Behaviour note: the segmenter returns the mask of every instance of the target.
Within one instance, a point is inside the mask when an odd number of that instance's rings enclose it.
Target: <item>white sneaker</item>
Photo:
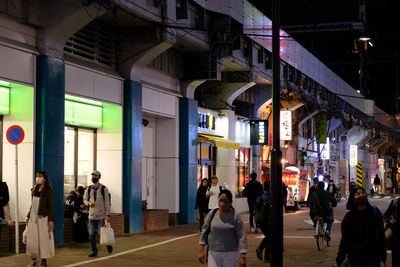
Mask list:
[[[252,227],[250,228],[251,232],[254,232],[254,228]]]

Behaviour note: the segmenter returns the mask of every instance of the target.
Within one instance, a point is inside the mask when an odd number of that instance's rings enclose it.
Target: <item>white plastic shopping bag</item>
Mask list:
[[[25,229],[22,235],[22,240],[23,244],[25,244],[26,246],[27,242],[27,239],[28,225],[26,225]]]
[[[100,244],[108,245],[115,244],[115,237],[114,232],[109,222],[106,222],[104,226],[100,228]]]

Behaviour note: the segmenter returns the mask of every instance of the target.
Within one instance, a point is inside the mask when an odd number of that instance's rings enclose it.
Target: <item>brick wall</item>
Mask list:
[[[15,253],[15,226],[13,227],[9,227],[8,225],[4,225],[0,227],[0,256],[5,256],[10,254],[11,253]],[[25,229],[26,223],[24,222],[20,222],[19,225],[19,252],[21,253],[25,253],[25,246],[22,242],[22,234]]]
[[[168,228],[168,222],[169,218],[168,209],[148,209],[150,210],[146,210],[142,211],[142,231],[159,230]]]
[[[15,253],[15,227],[1,226],[0,229],[0,257]],[[115,236],[120,236],[124,234],[124,214],[112,214],[110,218],[110,222],[112,227],[114,231]],[[72,243],[72,218],[64,218],[64,244]],[[25,253],[26,248],[22,241],[22,234],[25,229],[26,222],[20,222],[19,227],[19,234],[20,238],[19,245],[19,249],[20,253]]]

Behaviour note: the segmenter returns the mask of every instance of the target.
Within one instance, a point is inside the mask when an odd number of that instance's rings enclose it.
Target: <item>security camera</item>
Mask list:
[[[144,127],[148,127],[147,126],[149,123],[150,122],[146,119],[142,119],[142,124]]]

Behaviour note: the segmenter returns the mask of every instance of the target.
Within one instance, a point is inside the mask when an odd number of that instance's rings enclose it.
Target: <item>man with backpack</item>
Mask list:
[[[84,204],[89,207],[88,225],[89,235],[89,240],[91,243],[92,252],[88,257],[97,257],[98,251],[96,245],[96,229],[98,234],[100,233],[100,228],[104,226],[105,222],[109,222],[110,212],[110,208],[111,204],[109,191],[108,191],[107,187],[100,183],[101,173],[96,170],[92,172],[92,179],[93,185],[88,186],[84,194]],[[108,253],[111,253],[113,250],[112,246],[106,245]]]
[[[256,180],[257,176],[258,175],[254,172],[250,174],[250,182],[249,182],[245,185],[244,194],[247,198],[250,216],[249,218],[250,224],[250,229],[253,233],[254,231],[254,225],[253,221],[255,206],[256,200],[258,196],[262,195],[263,191],[263,189],[261,183]]]

